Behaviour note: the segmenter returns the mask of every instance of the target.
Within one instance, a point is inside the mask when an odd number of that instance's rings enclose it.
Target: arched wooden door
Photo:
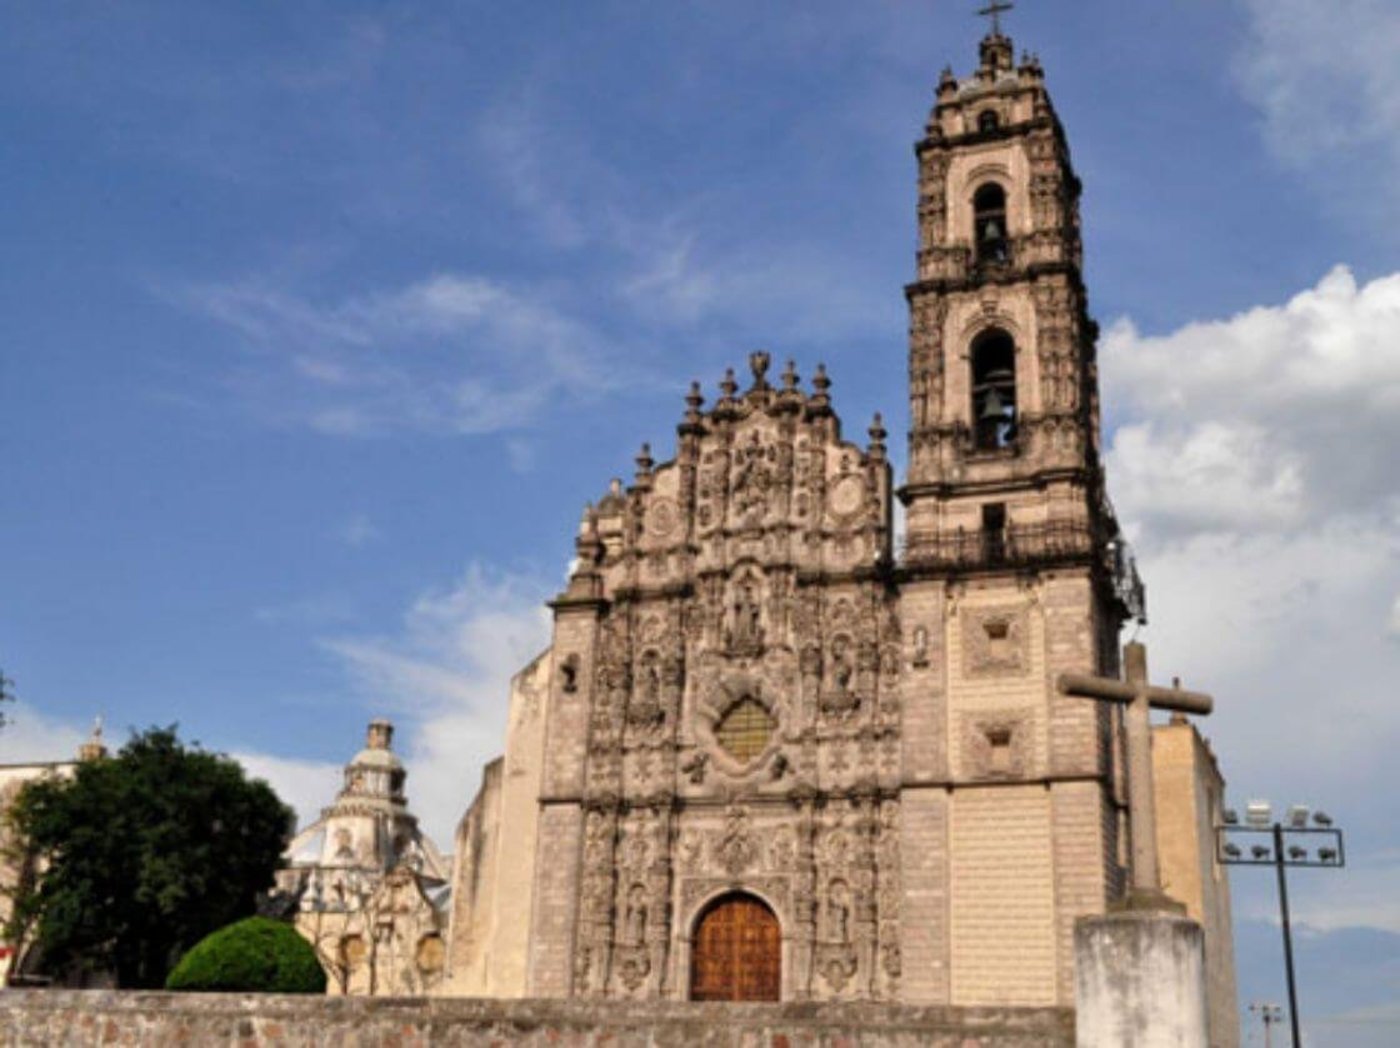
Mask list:
[[[781,933],[778,919],[763,902],[747,894],[730,894],[722,897],[711,905],[701,917],[694,934],[691,970],[691,999],[697,1001],[779,1001],[781,993]]]

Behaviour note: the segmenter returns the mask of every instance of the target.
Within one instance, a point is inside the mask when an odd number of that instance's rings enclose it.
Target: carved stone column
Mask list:
[[[876,972],[875,961],[877,930],[876,875],[875,864],[875,836],[878,824],[874,814],[874,800],[861,799],[856,801],[855,838],[852,879],[857,972],[855,982],[855,992],[858,997],[867,998],[874,994]]]
[[[816,870],[814,844],[815,832],[815,819],[812,800],[808,797],[798,797],[795,802],[798,808],[796,823],[796,853],[794,867],[792,912],[793,916],[791,993],[795,1000],[810,1000],[811,992],[814,941],[816,933]]]
[[[575,949],[575,992],[580,996],[606,997],[613,937],[617,819],[615,807],[595,802],[586,811],[584,833],[583,877],[580,902],[579,933]]]

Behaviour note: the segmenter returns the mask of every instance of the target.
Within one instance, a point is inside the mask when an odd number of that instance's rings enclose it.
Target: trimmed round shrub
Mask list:
[[[263,917],[252,917],[227,926],[208,935],[185,954],[168,977],[166,985],[167,990],[290,993],[320,994],[325,991],[326,977],[312,946],[287,923]]]

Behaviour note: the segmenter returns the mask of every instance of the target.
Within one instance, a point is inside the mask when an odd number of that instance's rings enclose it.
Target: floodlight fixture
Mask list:
[[[1286,872],[1289,866],[1339,869],[1345,866],[1342,830],[1335,827],[1331,816],[1306,804],[1291,803],[1276,816],[1268,799],[1254,799],[1247,802],[1243,811],[1243,825],[1239,825],[1233,811],[1221,810],[1221,825],[1216,828],[1219,840],[1218,860],[1223,864],[1272,865],[1276,870],[1289,1004],[1288,1011],[1293,1046],[1301,1045]],[[1249,1007],[1265,1019],[1266,1030],[1277,1018],[1276,1006],[1256,1002]],[[1248,833],[1255,841],[1267,834],[1272,840],[1272,847],[1265,844],[1248,845],[1246,858],[1245,846],[1236,844],[1228,838]],[[1300,843],[1302,834],[1317,835],[1315,852]]]

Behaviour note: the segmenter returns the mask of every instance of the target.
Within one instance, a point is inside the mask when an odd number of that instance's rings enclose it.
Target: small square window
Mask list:
[[[1012,753],[1011,742],[1012,734],[1009,728],[994,728],[987,731],[987,737],[989,749],[988,762],[988,772],[994,775],[1009,775],[1012,771]]]

